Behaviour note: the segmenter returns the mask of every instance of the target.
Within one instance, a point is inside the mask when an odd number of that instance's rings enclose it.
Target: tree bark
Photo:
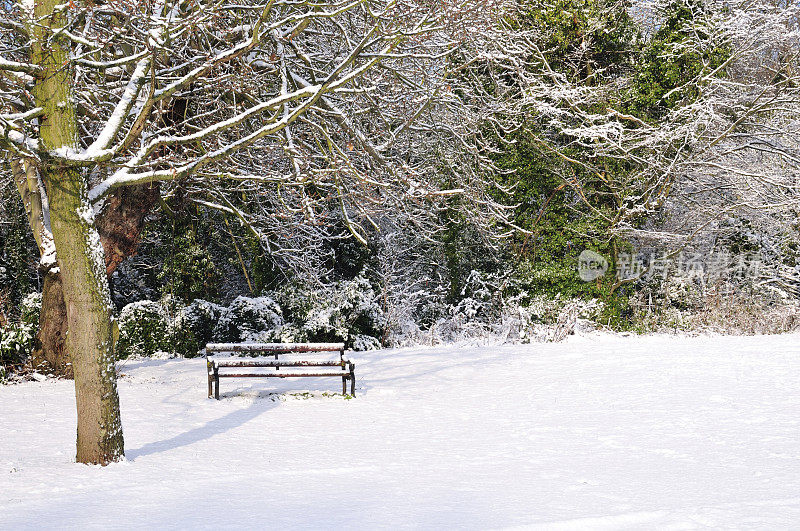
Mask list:
[[[50,209],[50,220],[63,287],[68,331],[66,346],[71,358],[76,390],[77,420],[77,462],[93,464],[105,464],[122,459],[124,452],[112,336],[110,296],[102,247],[95,224],[94,213],[88,199],[85,179],[79,170],[44,161],[40,174],[46,186]],[[57,36],[57,32],[67,24],[66,9],[57,9],[58,0],[37,0],[34,9],[35,18],[38,22],[34,29],[31,63],[41,66],[42,71],[36,80],[34,91],[37,106],[45,110],[40,122],[40,140],[42,147],[49,151],[77,148],[77,121],[71,87],[73,77],[69,59],[70,43],[64,36]]]
[[[73,378],[72,365],[66,348],[67,324],[67,311],[64,299],[63,287],[60,273],[51,271],[45,274],[42,295],[42,305],[40,314],[36,348],[32,354],[32,365],[37,371],[56,376],[67,378]]]
[[[63,284],[64,299],[66,303],[68,332],[66,344],[72,363],[75,382],[78,415],[77,438],[77,462],[103,464],[119,460],[124,454],[112,335],[110,294],[104,265],[103,252],[88,201],[85,184],[80,174],[74,170],[62,170],[48,177],[52,227]]]
[[[153,183],[134,186],[122,187],[106,198],[103,210],[99,215],[96,224],[104,250],[107,277],[110,277],[119,265],[127,258],[136,255],[146,215],[149,213],[158,200],[160,192],[158,183]]]
[[[127,258],[136,255],[145,218],[160,197],[158,183],[121,188],[106,199],[104,208],[98,217],[96,223],[104,251],[106,273],[109,279],[119,265]],[[65,343],[67,335],[67,318],[60,272],[50,270],[45,275],[37,345],[32,357],[32,365],[41,372],[66,378],[72,378],[72,367]]]
[[[9,156],[9,164],[27,215],[28,221],[40,254],[40,269],[44,270],[43,298],[39,321],[39,330],[35,347],[32,356],[32,365],[39,372],[68,378],[72,377],[71,363],[64,343],[66,336],[66,312],[60,275],[56,264],[52,262],[53,256],[46,256],[52,249],[52,238],[49,226],[49,219],[46,219],[45,198],[40,184],[39,171],[31,162]]]

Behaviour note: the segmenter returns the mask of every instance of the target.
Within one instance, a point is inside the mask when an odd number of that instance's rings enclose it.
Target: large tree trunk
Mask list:
[[[111,325],[111,303],[100,238],[94,225],[93,214],[86,195],[85,184],[77,171],[67,170],[48,178],[53,232],[63,284],[67,313],[67,349],[71,357],[75,382],[78,416],[77,439],[77,462],[103,464],[120,459],[124,454]]]
[[[95,225],[94,213],[88,200],[85,179],[78,169],[60,166],[46,166],[39,169],[48,193],[51,225],[62,282],[67,318],[67,349],[70,355],[75,380],[77,415],[77,462],[103,464],[118,460],[124,455],[124,445],[121,425],[111,327],[111,305],[102,247]],[[37,105],[45,110],[40,123],[40,140],[44,148],[50,150],[77,148],[77,122],[71,90],[72,76],[69,59],[70,43],[64,36],[54,37],[54,33],[66,25],[66,9],[56,9],[59,0],[36,0],[34,11],[37,22],[32,47],[32,63],[42,66],[42,73],[37,77],[34,93]]]
[[[123,260],[136,254],[145,218],[160,197],[158,183],[121,188],[106,199],[104,208],[98,217],[96,223],[104,251],[106,273],[109,278]],[[68,378],[72,378],[72,368],[65,342],[67,335],[67,318],[60,272],[49,271],[45,276],[37,345],[32,357],[33,366],[38,370],[45,373]]]

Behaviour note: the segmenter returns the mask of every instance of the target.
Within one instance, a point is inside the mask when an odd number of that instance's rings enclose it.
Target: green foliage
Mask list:
[[[514,265],[516,281],[520,288],[532,295],[571,298],[605,298],[609,289],[607,284],[587,283],[579,278],[577,270],[578,256],[585,249],[594,250],[613,262],[614,248],[622,243],[609,235],[609,219],[614,207],[607,195],[602,193],[604,184],[599,177],[589,174],[580,167],[567,166],[563,161],[547,154],[526,134],[515,134],[503,152],[495,158],[497,165],[509,174],[500,178],[504,186],[514,186],[510,197],[500,198],[516,206],[514,223],[530,233],[517,234],[512,241],[508,261]],[[583,183],[580,196],[564,179],[564,174],[571,175],[570,179],[574,182],[580,179]],[[596,210],[607,213],[603,218],[586,205],[588,200]]]
[[[23,205],[16,190],[11,187],[4,188],[0,185],[0,297],[0,304],[8,304],[7,308],[0,308],[0,312],[4,310],[13,314],[25,295],[35,288],[35,282],[36,276],[35,265],[37,261],[38,251],[29,227]],[[19,315],[10,315],[13,319]]]
[[[194,357],[210,342],[306,342],[345,342],[348,349],[367,350],[379,348],[383,321],[374,291],[363,273],[353,280],[341,281],[321,292],[297,285],[286,288],[273,295],[285,304],[292,321],[284,322],[284,311],[272,297],[238,297],[227,307],[202,300],[196,300],[178,311],[173,321],[168,317],[162,304],[151,301],[139,301],[125,306],[119,315],[119,338],[117,342],[118,357],[122,359],[131,356],[152,356],[158,352],[176,353],[188,358]]]
[[[252,298],[240,296],[235,299],[228,308],[224,309],[213,331],[214,341],[227,342],[252,341],[269,341],[273,339],[275,332],[284,322],[280,306],[271,297],[264,297]]]
[[[383,319],[376,295],[369,281],[364,274],[360,274],[355,279],[338,281],[323,291],[316,291],[302,285],[294,284],[273,293],[273,297],[281,303],[288,324],[280,329],[279,341],[345,342],[347,348],[371,349],[380,346],[377,338],[382,336]]]
[[[24,323],[38,326],[42,303],[42,293],[34,292],[26,296],[20,303],[20,320]]]
[[[206,344],[214,340],[214,330],[223,317],[228,313],[228,308],[200,299],[198,299],[179,311],[170,328],[170,336],[172,337],[174,350],[185,357],[190,358],[197,356],[200,351],[205,348]]]
[[[330,243],[333,251],[333,262],[331,265],[336,278],[348,280],[356,278],[364,271],[367,266],[374,263],[375,258],[374,249],[369,246],[363,244],[351,237],[341,239],[335,239]]]
[[[455,207],[444,212],[445,219],[443,223],[446,228],[441,233],[440,237],[443,244],[443,257],[446,270],[447,292],[444,302],[457,303],[462,297],[473,271],[480,271],[486,273],[494,273],[503,268],[504,250],[499,246],[495,249],[488,248],[488,243],[480,233],[475,229],[470,220],[464,218]],[[423,324],[428,324],[438,316],[433,314],[428,316],[423,320]]]
[[[0,365],[9,365],[22,363],[29,357],[33,349],[37,331],[37,326],[23,322],[19,322],[0,329]]]
[[[116,345],[116,351],[118,359],[124,359],[130,356],[151,356],[157,352],[168,352],[172,351],[169,322],[162,306],[158,302],[150,301],[138,301],[125,306],[118,317],[119,335]]]
[[[598,324],[604,325],[618,331],[630,331],[635,329],[636,324],[634,311],[630,303],[630,295],[627,290],[623,288],[616,291],[615,296],[605,297],[603,305],[596,320]]]
[[[538,45],[551,70],[564,74],[573,82],[579,81],[585,84],[595,84],[599,79],[616,73],[629,64],[631,56],[631,45],[636,33],[624,3],[599,0],[526,0],[521,3],[517,17],[511,22],[516,28],[532,29],[544,37]],[[533,58],[534,64],[539,64],[539,58]]]
[[[610,234],[610,221],[619,207],[609,189],[608,175],[623,174],[630,170],[624,161],[591,159],[586,165],[571,161],[586,161],[586,153],[541,116],[531,112],[525,125],[499,139],[500,152],[493,157],[499,170],[497,181],[511,192],[508,196],[497,193],[496,200],[517,206],[513,223],[527,231],[514,236],[502,261],[513,269],[513,282],[508,283],[511,297],[524,294],[522,300],[541,297],[572,299],[601,298],[607,305],[609,297],[620,297],[612,292],[613,278],[589,283],[580,280],[577,271],[577,256],[585,249],[593,249],[613,261],[614,248],[621,243]],[[577,86],[596,86],[609,82],[632,70],[638,38],[637,30],[624,4],[593,0],[526,0],[520,4],[520,10],[511,22],[516,29],[528,29],[540,40],[536,43],[542,57],[532,57],[530,63],[535,69],[549,68]],[[616,107],[619,101],[597,101],[587,111],[605,112],[605,107]],[[615,97],[615,91],[597,92]],[[553,145],[561,152],[562,157],[554,153]]]
[[[751,221],[745,218],[728,218],[721,221],[720,226],[720,231],[724,234],[717,240],[717,246],[722,248],[735,255],[754,255],[758,253],[760,249],[760,243],[758,240],[758,232],[753,226]]]
[[[698,98],[704,84],[703,78],[711,74],[722,76],[724,71],[714,72],[731,56],[731,49],[726,43],[715,40],[713,32],[705,19],[706,13],[702,0],[673,0],[664,7],[662,13],[664,19],[659,29],[642,53],[632,80],[632,85],[626,96],[627,110],[644,118],[655,120],[664,116],[674,107],[690,103]]]
[[[270,257],[264,254],[259,241],[252,237],[245,237],[247,253],[250,258],[250,266],[249,271],[254,293],[260,293],[276,289],[286,282],[286,273],[282,271],[280,266]]]
[[[624,330],[636,319],[629,300],[636,286],[617,287],[613,268],[616,249],[626,247],[626,243],[611,235],[611,224],[626,194],[625,189],[611,188],[609,183],[623,183],[631,168],[628,162],[587,157],[587,152],[532,114],[525,127],[503,139],[503,151],[495,158],[498,166],[512,176],[499,179],[506,186],[514,185],[510,202],[519,205],[514,222],[532,233],[515,239],[516,277],[520,290],[532,296],[579,298],[597,298],[603,301],[601,322]],[[710,32],[704,32],[705,14],[699,0],[674,0],[663,10],[664,22],[636,61],[632,61],[642,44],[627,14],[602,3],[580,0],[558,0],[553,3],[538,1],[526,3],[518,23],[534,28],[544,37],[539,46],[548,64],[577,86],[604,84],[629,73],[633,76],[631,86],[620,101],[614,99],[618,91],[607,91],[609,101],[596,101],[588,111],[604,112],[605,107],[618,108],[645,119],[661,117],[673,106],[698,98],[698,83],[681,84],[710,74],[729,56],[725,47],[713,41]],[[597,282],[582,282],[576,271],[577,257],[583,249],[591,249],[605,256],[611,264],[611,270]],[[554,156],[552,149],[542,148],[541,138],[559,149],[561,156]],[[691,33],[686,29],[690,26],[698,31]]]
[[[164,247],[168,253],[164,258],[164,265],[158,276],[164,294],[168,294],[179,300],[188,301],[199,298],[216,298],[219,278],[218,272],[207,248],[200,243],[194,227],[179,227],[173,235],[172,241]]]
[[[0,366],[20,364],[29,358],[33,350],[38,330],[38,322],[41,305],[41,293],[31,293],[20,302],[20,315],[17,321],[8,324],[0,329]]]

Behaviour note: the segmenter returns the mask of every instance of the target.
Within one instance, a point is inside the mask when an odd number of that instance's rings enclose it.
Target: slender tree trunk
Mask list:
[[[38,169],[30,162],[13,157],[9,157],[10,166],[27,215],[28,221],[40,254],[40,266],[44,271],[43,299],[39,322],[39,331],[35,348],[32,357],[32,365],[40,372],[71,378],[72,374],[71,363],[65,346],[66,332],[66,309],[63,297],[61,278],[56,265],[53,261],[54,256],[46,256],[53,248],[52,238]]]
[[[78,425],[77,430],[77,462],[105,464],[120,459],[124,454],[111,327],[111,305],[102,246],[95,224],[93,210],[88,200],[85,180],[80,171],[74,168],[57,166],[43,166],[40,171],[46,187],[50,206],[50,220],[63,287],[67,319],[67,349],[71,358],[75,382]],[[64,36],[55,37],[55,32],[66,25],[66,9],[56,9],[59,0],[37,0],[35,7],[36,25],[32,47],[32,62],[41,66],[44,71],[37,77],[34,93],[37,105],[45,109],[40,124],[40,139],[43,147],[50,150],[77,148],[77,122],[71,90],[72,76],[69,59],[70,45]]]
[[[50,374],[67,378],[73,378],[72,366],[66,346],[67,326],[67,312],[64,298],[62,281],[60,273],[51,271],[45,274],[42,296],[42,306],[39,321],[39,329],[36,347],[32,355],[32,364],[37,370]]]

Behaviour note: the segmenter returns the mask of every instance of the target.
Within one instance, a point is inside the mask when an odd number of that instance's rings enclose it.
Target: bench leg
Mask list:
[[[347,391],[347,382],[348,378],[347,369],[346,363],[342,360],[340,360],[341,368],[343,372],[342,373],[342,394],[345,395]]]
[[[352,362],[350,365],[350,370],[351,392],[351,396],[354,397],[356,396],[355,391],[355,380],[354,369],[354,365]]]
[[[213,383],[212,374],[213,376],[212,368],[212,364],[209,362],[207,362],[207,368],[208,390],[208,398],[212,398],[213,388]]]
[[[218,368],[215,367],[214,373],[215,387],[215,399],[219,401],[219,388],[220,384],[219,379],[219,375]]]

